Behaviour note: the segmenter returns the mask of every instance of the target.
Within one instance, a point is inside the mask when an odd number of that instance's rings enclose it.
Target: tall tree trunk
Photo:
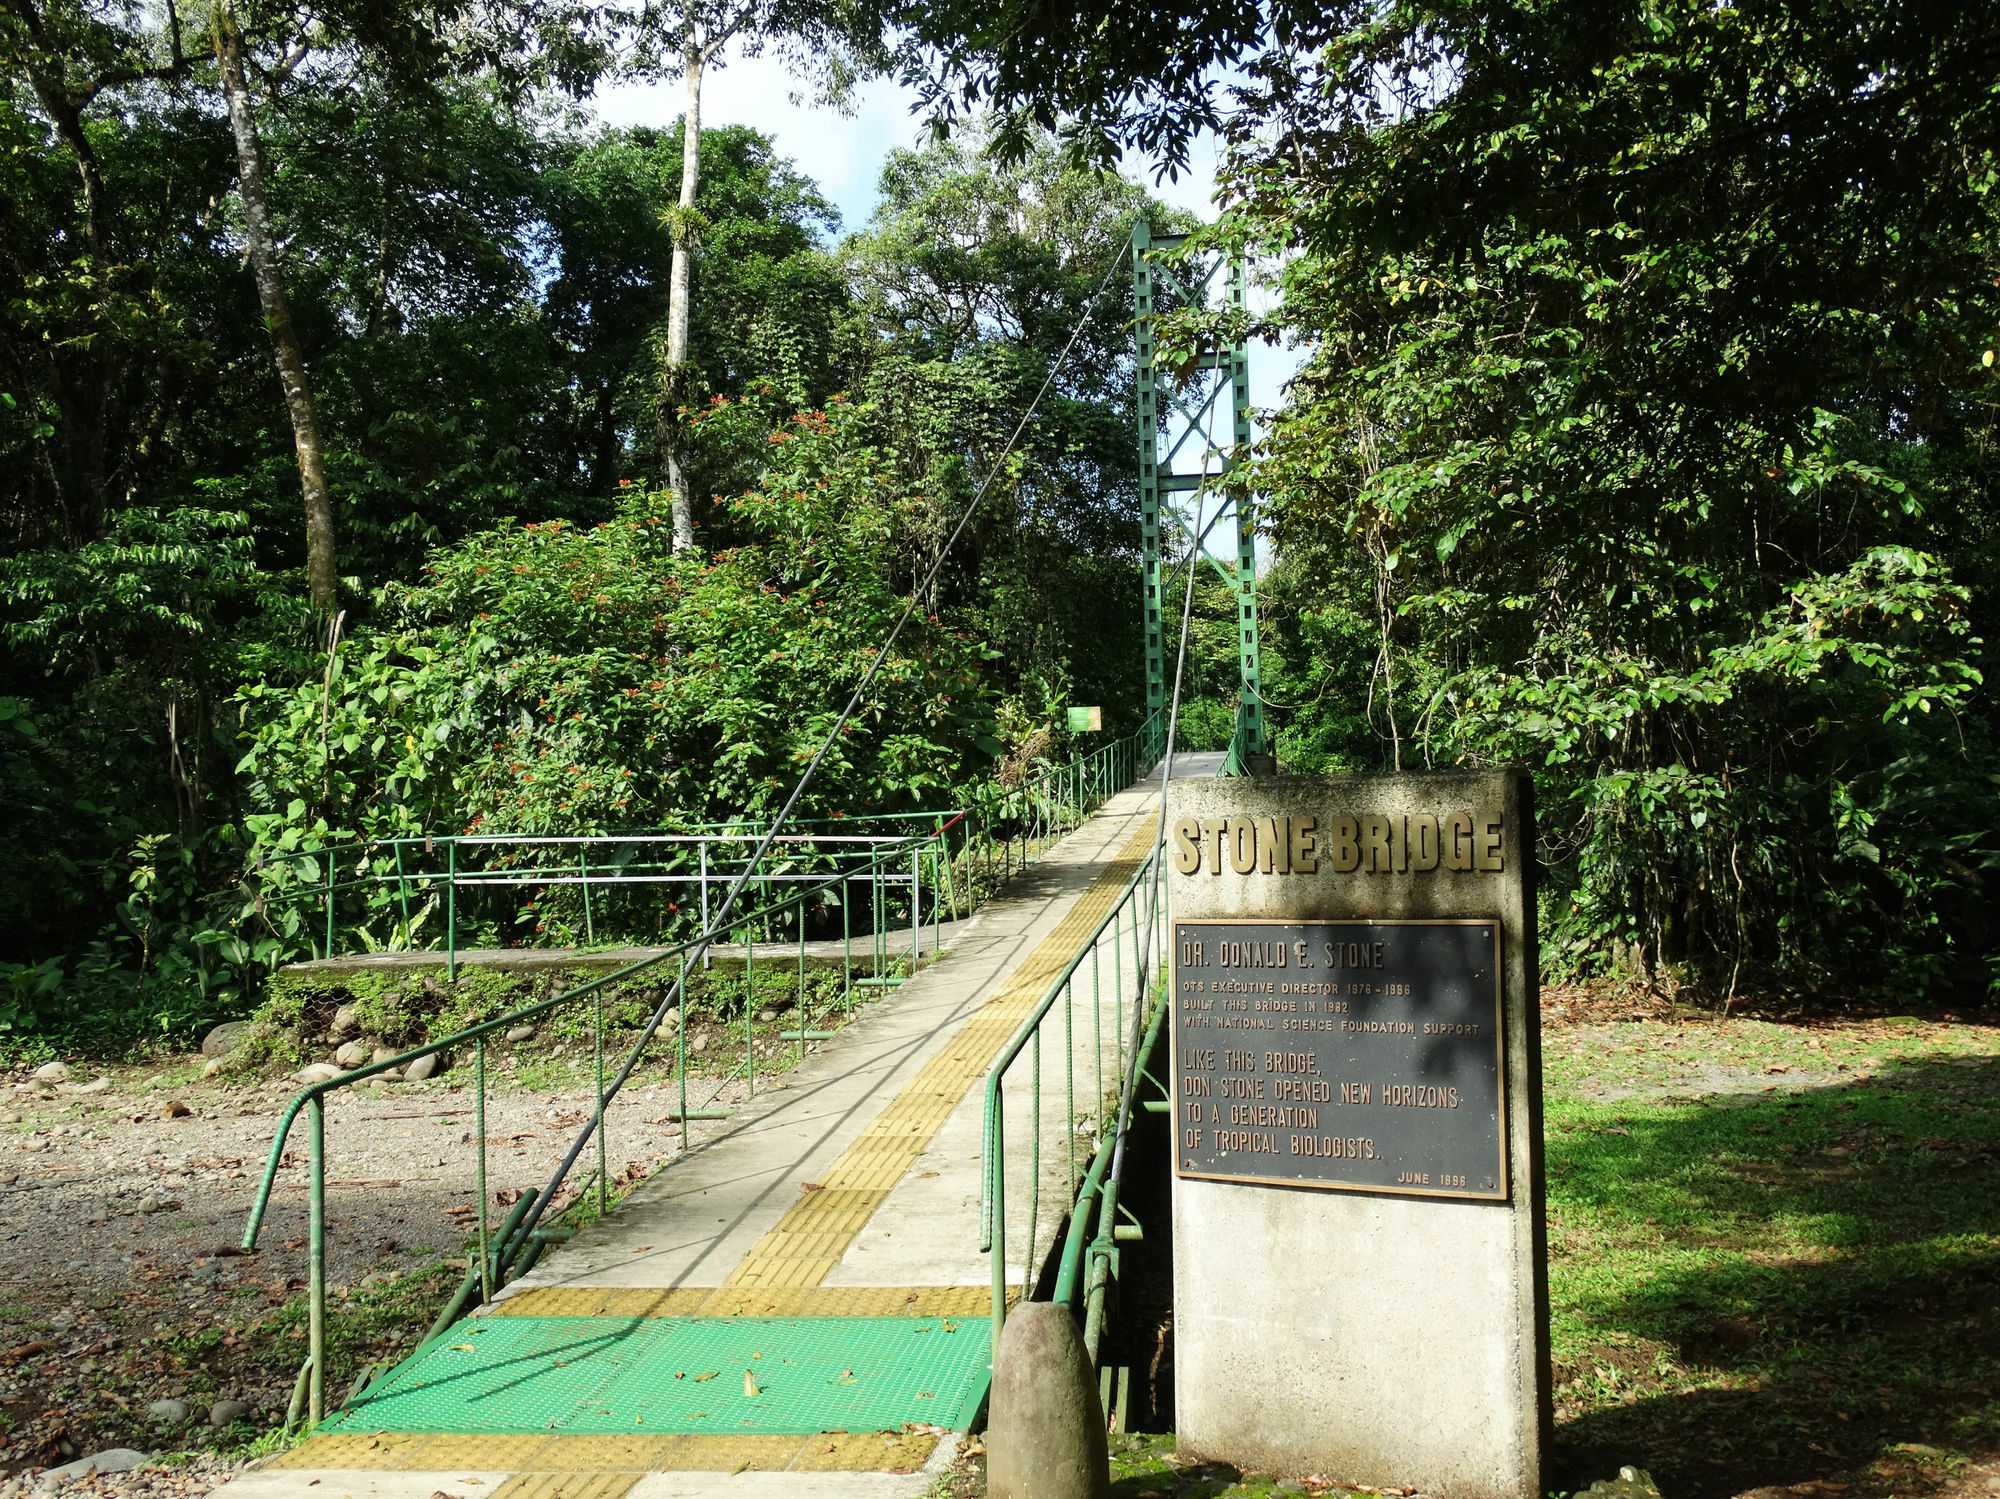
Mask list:
[[[237,151],[250,263],[293,431],[301,477],[306,526],[309,591],[318,610],[331,615],[337,602],[337,568],[334,520],[315,403],[307,379],[302,350],[288,310],[266,193],[260,144],[243,65],[243,41],[231,7],[226,2],[216,7],[214,27],[215,47]]]
[[[599,493],[610,494],[615,490],[619,448],[615,405],[616,385],[608,374],[600,382],[595,396],[593,418],[595,451],[593,464],[592,485]]]
[[[114,388],[123,368],[110,342],[102,351],[91,342],[50,357],[56,388],[69,388],[59,403],[61,444],[66,460],[56,487],[66,543],[78,547],[99,537],[108,499],[105,458],[112,444],[108,436]],[[27,71],[38,100],[76,163],[82,186],[85,242],[98,283],[95,297],[111,297],[113,283],[124,279],[119,268],[108,265],[105,240],[108,197],[100,163],[84,128],[82,110],[69,93],[69,82],[60,69],[53,73],[31,65]],[[41,37],[39,18],[26,6],[17,10],[30,20],[32,34]]]
[[[690,23],[684,44],[685,113],[683,124],[683,163],[678,208],[673,227],[674,246],[671,263],[666,356],[663,375],[661,427],[671,498],[675,551],[694,546],[692,506],[680,450],[678,409],[687,395],[691,254],[695,203],[699,180],[701,93],[705,56]]]

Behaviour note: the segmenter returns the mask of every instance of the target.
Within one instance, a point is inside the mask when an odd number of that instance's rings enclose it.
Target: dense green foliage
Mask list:
[[[1920,4],[1347,0],[1327,8],[855,10],[857,37],[895,20],[936,105],[1001,107],[981,131],[888,160],[875,220],[843,238],[831,205],[753,130],[706,131],[697,210],[679,209],[680,132],[590,127],[558,97],[606,61],[601,14],[525,3],[395,18],[331,11],[301,72],[278,56],[284,18],[243,6],[292,318],[311,373],[338,512],[341,612],[330,620],[304,600],[297,463],[245,263],[239,165],[202,60],[132,19],[56,7],[0,15],[5,243],[0,266],[0,1026],[84,1013],[175,1026],[228,1006],[300,941],[259,902],[272,854],[355,835],[438,830],[606,831],[768,808],[973,495],[984,500],[811,804],[820,811],[935,805],[1003,760],[1060,752],[1065,704],[1103,702],[1113,731],[1132,726],[1137,660],[1127,284],[1115,266],[1134,215],[1186,229],[1135,185],[1073,167],[1074,147],[1178,146],[1204,120],[1227,127],[1226,215],[1205,242],[1262,255],[1281,297],[1251,331],[1304,344],[1309,357],[1242,484],[1262,494],[1278,557],[1263,585],[1266,705],[1281,760],[1297,770],[1528,762],[1541,778],[1545,951],[1557,973],[1626,966],[1711,988],[1990,990],[2000,782],[1986,660],[1997,571],[1990,445],[2000,327],[2000,108],[1989,84],[2000,32],[1984,10]],[[1196,578],[1184,744],[1223,744],[1234,694],[1232,603],[1220,578]],[[693,253],[691,360],[663,384],[661,335],[677,233]],[[691,554],[662,540],[666,432],[700,524]],[[1180,316],[1161,349],[1192,360],[1216,330]],[[1067,363],[1006,462],[1016,418],[1067,349]]]
[[[82,236],[76,173],[29,94],[8,95],[10,203],[29,233],[9,239],[0,458],[0,784],[8,801],[0,851],[0,1025],[178,1028],[229,1008],[310,936],[274,914],[307,863],[271,859],[351,837],[466,829],[577,833],[670,825],[772,807],[842,702],[1087,307],[1095,309],[1061,377],[813,795],[808,811],[941,804],[1015,747],[1059,751],[1061,708],[1078,693],[1128,723],[1132,566],[1126,282],[1097,297],[1145,195],[1123,182],[1075,171],[1048,145],[1002,171],[966,142],[892,159],[877,222],[841,241],[833,208],[753,130],[705,131],[691,343],[703,402],[680,417],[698,495],[698,550],[675,556],[660,530],[660,347],[681,155],[678,129],[597,129],[475,74],[418,94],[369,81],[354,89],[277,95],[261,121],[287,243],[288,293],[313,374],[338,508],[344,614],[332,632],[303,599],[297,472],[230,214],[233,159],[209,111],[135,86],[89,120],[118,229],[116,293],[73,253]]]
[[[1362,755],[1404,765],[1523,761],[1541,772],[1547,952],[1558,967],[1662,960],[1723,990],[1750,980],[1835,989],[1884,982],[1909,992],[1989,985],[2000,822],[1986,655],[1995,575],[1993,433],[2000,112],[1991,89],[1992,13],[1935,6],[1856,7],[1803,0],[1724,6],[1649,3],[1337,6],[1314,36],[1265,57],[1243,99],[1229,181],[1237,202],[1222,233],[1286,256],[1274,329],[1309,342],[1311,355],[1250,481],[1269,491],[1300,622],[1345,620],[1349,649],[1373,635],[1367,736],[1308,747],[1311,717],[1292,726],[1297,759]]]

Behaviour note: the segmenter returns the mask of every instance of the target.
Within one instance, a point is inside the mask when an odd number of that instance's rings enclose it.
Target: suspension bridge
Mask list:
[[[702,919],[693,941],[614,953],[611,970],[554,996],[311,1083],[281,1120],[243,1243],[300,1209],[310,1247],[308,1344],[291,1411],[306,1440],[225,1486],[230,1499],[562,1499],[921,1494],[981,1419],[997,1331],[1020,1298],[1058,1300],[1077,1315],[1115,1422],[1130,1400],[1130,1372],[1105,1356],[1122,1256],[1143,1234],[1119,1200],[1133,1119],[1166,1109],[1159,978],[1168,931],[1157,861],[1164,760],[1174,776],[1246,773],[1266,754],[1258,680],[1251,513],[1240,497],[1203,519],[1212,463],[1249,441],[1242,347],[1206,359],[1206,401],[1155,379],[1148,328],[1162,287],[1193,303],[1218,286],[1241,308],[1241,265],[1166,262],[1142,225],[1135,238],[1148,715],[1139,731],[1033,780],[902,822],[741,826],[613,839],[423,839],[326,855],[312,899],[329,963],[360,909],[385,922],[388,951],[361,962],[441,962],[448,977],[503,955],[460,944],[470,911],[497,890],[567,891],[589,936],[623,906],[671,891]],[[479,1212],[465,1280],[413,1353],[332,1386],[324,1241],[347,1191],[329,1177],[328,1100],[376,1076],[407,1077],[424,1060],[471,1074]],[[488,1046],[501,1033],[560,1013],[589,1019],[597,1104],[553,1179],[498,1214],[490,1188],[484,1111]],[[1235,519],[1235,556],[1220,566],[1239,597],[1241,686],[1235,740],[1221,754],[1169,756],[1180,669],[1168,678],[1162,536],[1184,539],[1190,578],[1212,527]],[[742,1099],[698,1142],[690,1122],[715,1115],[676,1006],[717,962],[741,963]],[[606,1143],[608,1103],[644,1067],[677,1087],[681,1150],[669,1165],[614,1202]],[[605,1061],[605,997],[647,978],[671,987],[621,1061]],[[755,1010],[772,981],[796,984],[790,1071],[762,1073]],[[1219,446],[1210,427],[1224,386],[1234,392],[1233,442]],[[1193,433],[1201,472],[1174,468]],[[839,1023],[809,1027],[813,998]],[[306,1137],[302,1163],[284,1153],[296,1130]]]

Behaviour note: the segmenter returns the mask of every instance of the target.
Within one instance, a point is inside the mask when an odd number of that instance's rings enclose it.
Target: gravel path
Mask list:
[[[274,1131],[296,1083],[202,1081],[199,1056],[167,1067],[79,1069],[55,1087],[0,1071],[0,1497],[15,1492],[39,1470],[115,1447],[204,1453],[194,1465],[95,1478],[94,1491],[128,1499],[207,1491],[251,1444],[282,1422],[303,1342],[280,1354],[288,1329],[265,1326],[305,1289],[307,1184],[305,1123],[295,1124],[256,1255],[235,1251]],[[329,1283],[335,1315],[415,1274],[389,1344],[419,1336],[444,1287],[456,1281],[474,1221],[474,1097],[449,1077],[416,1084],[365,1086],[335,1094],[327,1109]],[[531,1091],[495,1078],[486,1113],[491,1220],[497,1222],[515,1193],[544,1184],[591,1108],[587,1087]],[[646,1175],[681,1151],[677,1085],[633,1085],[612,1106],[607,1134],[610,1174]],[[213,1403],[240,1399],[249,1413],[224,1432],[206,1424]],[[162,1399],[186,1402],[186,1419],[161,1422],[147,1408]],[[690,1078],[690,1106],[705,1104],[718,1085]],[[740,1081],[713,1099],[719,1107],[741,1101]],[[724,1126],[695,1123],[693,1145]],[[574,1175],[581,1179],[596,1164],[593,1146]]]

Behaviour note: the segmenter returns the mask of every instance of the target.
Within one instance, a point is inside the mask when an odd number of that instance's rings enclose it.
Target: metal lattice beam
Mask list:
[[[1145,669],[1148,713],[1165,708],[1166,670],[1162,597],[1162,522],[1185,534],[1188,525],[1172,506],[1171,495],[1205,489],[1200,473],[1175,472],[1176,459],[1192,437],[1200,436],[1204,473],[1212,455],[1203,427],[1224,382],[1231,388],[1232,420],[1230,445],[1221,455],[1224,473],[1247,457],[1251,440],[1247,345],[1240,339],[1195,361],[1195,372],[1215,371],[1217,384],[1204,401],[1184,398],[1193,393],[1162,385],[1155,357],[1156,293],[1163,284],[1192,303],[1207,305],[1220,270],[1229,307],[1240,313],[1245,307],[1247,272],[1241,257],[1220,258],[1205,268],[1170,267],[1155,261],[1155,255],[1182,242],[1184,235],[1154,236],[1144,220],[1134,224],[1132,236]],[[1234,512],[1236,548],[1233,563],[1209,556],[1234,594],[1237,614],[1238,703],[1226,773],[1245,775],[1268,750],[1263,708],[1255,571],[1256,504],[1249,495],[1221,495],[1219,520]],[[1162,456],[1163,428],[1178,419],[1182,427]]]

